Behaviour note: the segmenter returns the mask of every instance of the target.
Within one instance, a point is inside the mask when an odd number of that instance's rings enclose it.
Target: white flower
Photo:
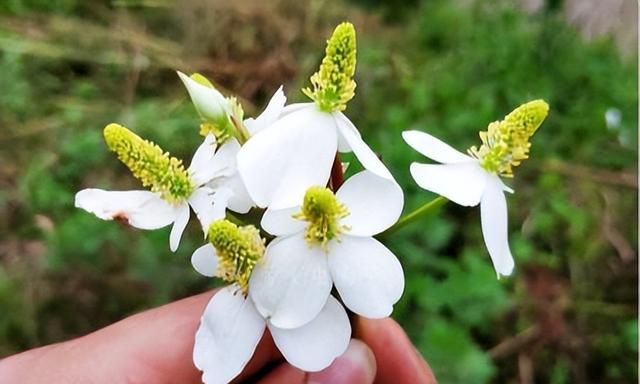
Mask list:
[[[104,220],[122,220],[137,228],[150,230],[164,227],[173,224],[170,236],[170,249],[175,252],[190,215],[189,205],[194,209],[204,231],[212,221],[225,217],[225,210],[232,200],[235,204],[235,208],[245,208],[248,202],[240,197],[233,197],[236,192],[241,194],[242,190],[233,189],[231,177],[235,170],[235,157],[239,149],[239,144],[234,140],[228,141],[217,150],[214,136],[208,135],[195,153],[187,171],[191,184],[195,187],[189,196],[178,202],[167,201],[160,193],[142,190],[126,191],[109,191],[98,189],[86,189],[76,193],[75,206],[94,214]],[[214,187],[206,185],[214,180]]]
[[[367,171],[363,171],[349,178],[334,196],[332,192],[321,187],[311,188],[304,196],[304,205],[276,211],[270,207],[264,214],[261,224],[263,229],[277,237],[268,245],[263,261],[256,266],[249,282],[249,294],[259,312],[275,326],[286,329],[299,327],[314,319],[326,304],[333,282],[344,304],[355,313],[370,318],[380,318],[388,316],[392,311],[392,307],[401,297],[404,287],[403,270],[397,258],[381,243],[372,237],[388,228],[397,221],[403,207],[403,193],[396,183]]]
[[[465,206],[475,206],[480,204],[481,212],[481,222],[483,237],[498,276],[507,276],[511,274],[514,267],[514,261],[508,244],[507,227],[507,206],[504,191],[513,193],[513,190],[506,186],[498,176],[485,170],[478,159],[461,153],[442,141],[426,133],[418,131],[405,131],[402,135],[404,139],[410,146],[423,155],[442,164],[428,164],[412,163],[410,167],[411,175],[420,187],[443,196],[456,203]]]
[[[207,306],[202,316],[200,325],[196,334],[193,355],[194,363],[203,373],[203,383],[228,383],[242,371],[252,356],[264,333],[265,328],[268,328],[274,342],[285,358],[291,365],[308,372],[321,370],[329,366],[334,359],[344,353],[351,337],[351,329],[348,317],[342,305],[334,298],[330,297],[314,319],[295,329],[280,329],[257,311],[250,297],[246,297],[237,285],[229,285],[216,293]],[[215,249],[210,243],[199,248],[192,256],[192,264],[197,271],[207,276],[213,276],[218,268],[218,259]]]
[[[236,158],[241,146],[235,138],[228,138],[218,149],[215,137],[210,132],[196,151],[189,167],[184,175],[181,163],[174,159],[176,163],[171,163],[173,175],[188,186],[189,195],[169,200],[162,193],[147,191],[107,191],[99,189],[85,189],[76,194],[75,205],[105,220],[122,220],[137,228],[144,229],[158,229],[174,223],[170,235],[170,249],[175,252],[178,247],[180,239],[189,219],[189,206],[192,207],[205,231],[213,221],[224,218],[226,209],[241,213],[247,213],[253,204],[237,172]],[[219,112],[228,113],[224,98],[214,89],[200,84],[183,74],[179,73],[193,99],[199,113],[204,116],[213,116]],[[243,121],[250,133],[258,132],[273,122],[284,106],[286,100],[281,87],[274,94],[264,112],[255,119],[250,118]],[[167,163],[169,158],[156,146],[141,139],[131,132],[121,132],[127,128],[112,124],[105,129],[105,139],[109,128],[118,134],[117,140],[122,140],[121,135],[126,135],[125,141],[134,141],[136,150],[145,151],[153,151],[151,162],[155,162],[159,158]],[[145,181],[148,176],[144,167],[153,167],[157,164],[141,164],[134,158],[134,173],[141,170],[144,174],[140,178],[149,185],[157,184],[157,180]],[[130,161],[130,147],[125,147],[120,154]],[[166,184],[172,184],[174,180],[164,178],[162,182]],[[167,169],[161,169],[158,173],[167,173]]]
[[[253,201],[260,207],[269,207],[273,209],[289,208],[300,202],[307,188],[312,185],[325,185],[328,181],[336,152],[353,152],[365,168],[381,177],[393,180],[392,176],[384,165],[362,139],[357,129],[342,112],[321,112],[315,103],[303,103],[286,106],[278,119],[266,129],[254,136],[243,146],[238,155],[238,170]]]

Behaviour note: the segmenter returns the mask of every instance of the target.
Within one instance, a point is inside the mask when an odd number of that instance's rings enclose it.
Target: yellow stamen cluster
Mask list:
[[[140,137],[126,128],[117,124],[110,124],[104,128],[104,138],[109,149],[117,154],[119,160],[129,168],[134,176],[140,180],[145,187],[150,187],[151,191],[159,193],[163,199],[171,203],[180,203],[190,196],[195,188],[181,160],[172,157],[155,144]]]
[[[220,220],[211,224],[208,231],[208,241],[212,244],[216,251],[219,260],[218,269],[215,275],[227,282],[237,284],[245,295],[248,289],[248,283],[253,269],[264,254],[265,248],[264,240],[260,236],[259,230],[252,225],[239,227],[227,220]]]
[[[346,109],[346,104],[354,97],[356,84],[353,78],[356,66],[356,34],[354,26],[350,23],[344,22],[337,26],[327,43],[325,54],[319,69],[310,79],[314,89],[306,88],[302,92],[314,101],[320,110],[327,112],[342,111]]]
[[[340,220],[350,214],[345,206],[338,201],[333,193],[330,189],[322,187],[310,187],[305,194],[301,211],[293,216],[295,219],[307,221],[308,223],[305,233],[305,240],[311,245],[319,245],[325,249],[329,242],[351,228],[340,224]]]
[[[523,159],[527,159],[531,144],[529,140],[542,123],[548,114],[549,108],[548,104],[542,100],[534,100],[520,106],[510,113],[501,121],[490,123],[487,130],[479,133],[483,145],[478,149],[475,145],[468,150],[469,154],[479,160],[482,167],[489,172],[506,177],[513,177],[513,168],[519,165]]]

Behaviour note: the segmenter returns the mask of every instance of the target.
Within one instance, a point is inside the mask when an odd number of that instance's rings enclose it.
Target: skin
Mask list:
[[[201,374],[194,366],[192,360],[193,339],[203,310],[213,293],[209,292],[188,298],[132,316],[80,338],[31,350],[0,360],[0,378],[9,383],[87,383],[91,384],[114,383],[156,383],[160,384],[179,383],[200,383]],[[351,383],[356,384],[383,383],[408,384],[419,383],[432,384],[436,381],[430,368],[413,346],[400,326],[393,319],[371,320],[357,317],[354,322],[354,336],[346,352],[323,371],[314,373],[305,373],[285,363],[267,331],[264,335],[251,361],[234,383],[255,382],[263,384],[278,383]]]

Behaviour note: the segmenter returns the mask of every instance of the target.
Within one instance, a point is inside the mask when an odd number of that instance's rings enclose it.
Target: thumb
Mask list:
[[[258,383],[262,384],[290,383],[303,384],[372,384],[376,375],[376,362],[373,353],[366,344],[361,341],[353,338],[344,354],[334,360],[330,366],[321,371],[317,372],[306,373],[292,366],[287,363],[283,363],[272,371]]]

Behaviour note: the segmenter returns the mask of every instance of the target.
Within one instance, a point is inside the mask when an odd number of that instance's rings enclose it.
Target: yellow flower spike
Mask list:
[[[337,26],[327,43],[325,54],[319,69],[310,79],[313,89],[307,88],[303,89],[303,93],[317,103],[319,109],[326,112],[342,111],[346,109],[346,105],[355,95],[356,84],[353,78],[356,66],[356,33],[353,24],[346,21]]]
[[[103,132],[106,143],[110,150],[116,153],[120,161],[128,167],[134,176],[140,180],[145,187],[150,187],[151,191],[160,194],[163,199],[171,203],[180,203],[189,197],[194,190],[194,186],[181,160],[171,156],[154,143],[143,139],[123,126],[116,124],[108,124]]]
[[[219,260],[218,269],[214,275],[229,283],[236,283],[245,295],[247,294],[248,282],[254,267],[261,259],[265,251],[265,245],[264,241],[260,236],[259,230],[252,225],[240,227],[227,220],[220,220],[211,224],[208,230],[208,241],[212,244],[216,251]]]
[[[506,177],[513,177],[513,168],[519,165],[523,159],[527,159],[531,144],[530,139],[548,115],[549,107],[544,100],[534,100],[520,106],[507,115],[504,120],[490,123],[487,131],[479,133],[482,143],[479,149],[474,146],[469,149],[468,153],[479,160],[482,167],[489,172]]]
[[[334,194],[330,189],[322,187],[310,187],[305,194],[301,211],[293,216],[295,219],[307,221],[308,223],[305,233],[305,240],[311,245],[319,245],[324,248],[330,240],[337,238],[350,228],[340,224],[340,219],[349,215],[347,208],[337,200]]]

